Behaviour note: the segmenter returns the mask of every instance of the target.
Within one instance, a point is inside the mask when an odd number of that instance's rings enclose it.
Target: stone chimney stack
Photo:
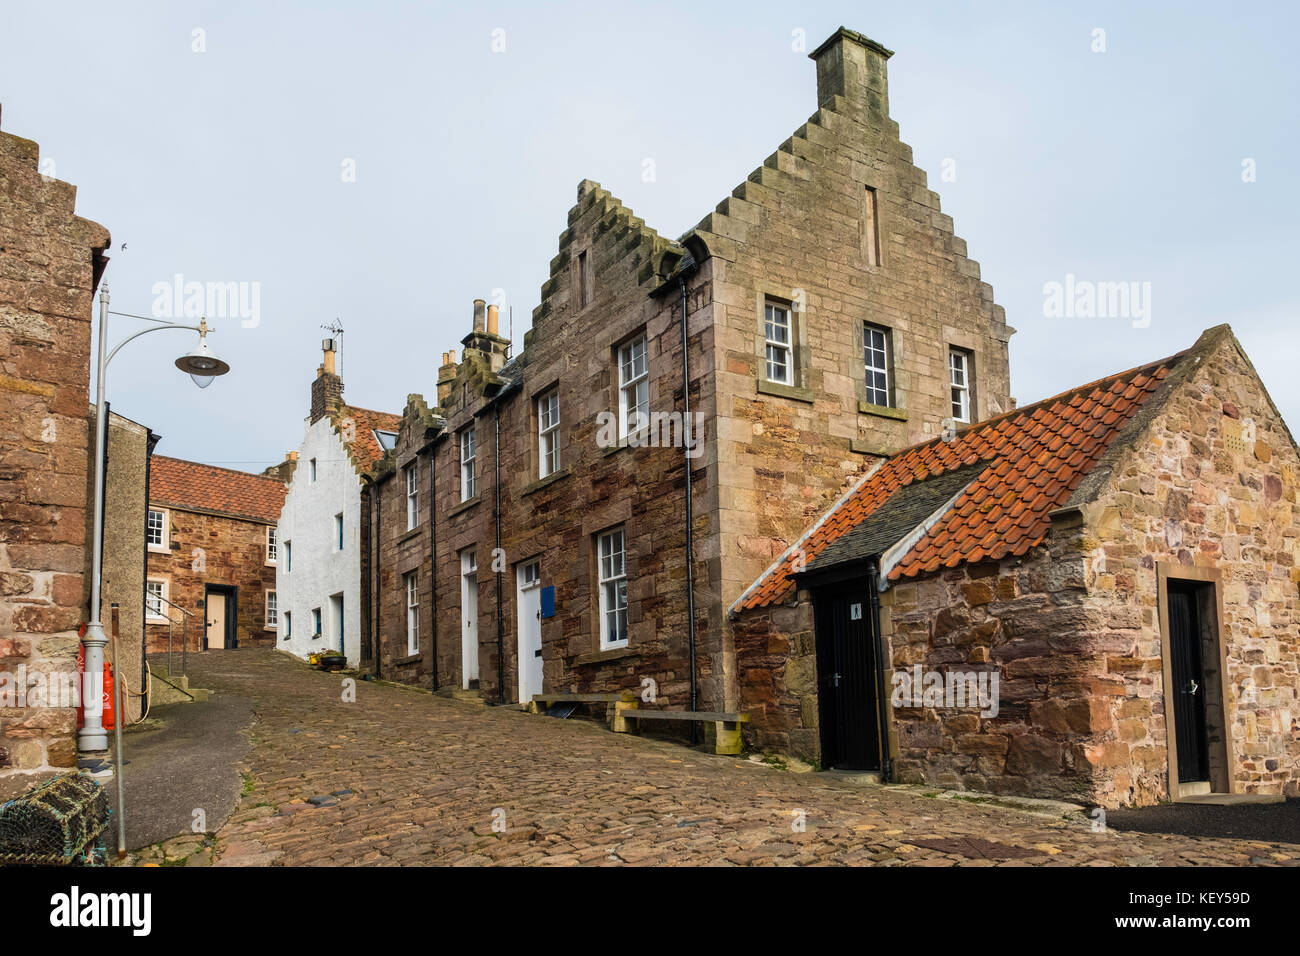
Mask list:
[[[343,383],[340,377],[335,373],[337,352],[334,339],[325,339],[322,344],[323,354],[322,364],[318,367],[317,378],[312,382],[311,396],[310,422],[314,423],[328,416],[332,410],[342,405]]]
[[[445,407],[451,394],[452,388],[457,377],[459,367],[456,362],[455,350],[443,353],[442,364],[439,369],[436,388],[438,407]]]
[[[474,323],[473,330],[462,342],[465,348],[464,359],[468,362],[475,353],[486,361],[491,372],[497,372],[505,363],[511,341],[499,334],[499,308],[495,305],[487,307],[484,299],[474,299]]]
[[[894,53],[862,34],[841,27],[808,56],[816,62],[818,105],[823,106],[834,96],[843,97],[868,125],[879,126],[888,120],[887,61]]]

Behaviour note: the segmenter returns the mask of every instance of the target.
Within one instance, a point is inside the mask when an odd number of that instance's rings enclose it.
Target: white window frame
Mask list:
[[[396,432],[374,429],[372,432],[382,452],[392,451],[395,447],[398,436]]]
[[[310,476],[310,481],[313,483],[317,481],[318,474],[317,467],[317,459],[313,457],[309,460]]]
[[[406,504],[407,530],[414,530],[418,523],[418,476],[417,463],[413,462],[404,468],[404,472],[406,484]]]
[[[868,404],[892,408],[893,401],[892,380],[892,332],[888,328],[864,322],[863,327],[865,398]],[[872,376],[877,374],[883,377],[883,400],[875,400],[881,395],[882,389],[874,384]],[[873,340],[873,336],[878,336],[880,341],[879,348]]]
[[[597,569],[599,601],[600,650],[628,647],[628,611],[626,569],[626,539],[625,528],[620,527],[600,534],[597,538]]]
[[[265,630],[278,630],[279,617],[278,608],[278,595],[276,589],[265,589],[264,594],[265,618]]]
[[[794,369],[794,324],[793,311],[790,306],[770,299],[764,302],[765,378],[771,383],[788,386],[795,386]],[[773,332],[782,328],[782,323],[777,321],[778,314],[784,317],[783,323],[786,338],[782,339]],[[775,360],[779,356],[783,358],[783,366],[778,365]],[[780,366],[784,369],[784,377],[777,377]]]
[[[266,528],[266,536],[265,563],[268,565],[276,565],[278,561],[278,527],[273,525]]]
[[[286,574],[292,571],[292,542],[289,538],[284,541],[284,547],[286,558],[285,568],[283,569]]]
[[[406,620],[407,656],[413,656],[419,654],[420,650],[419,591],[419,575],[417,570],[404,575],[406,594]]]
[[[642,334],[619,347],[618,354],[619,398],[619,439],[625,439],[649,426],[648,364],[648,347],[646,335]]]
[[[333,542],[333,549],[336,553],[345,550],[344,545],[345,522],[344,517],[344,513],[338,513],[334,515],[333,531],[334,529]]]
[[[973,355],[969,351],[955,347],[949,347],[949,361],[952,417],[959,423],[971,423],[971,374],[970,367],[973,363]]]
[[[545,478],[559,471],[560,467],[559,431],[560,421],[560,410],[558,388],[552,388],[538,397],[536,401],[538,428],[538,479]]]
[[[147,523],[146,538],[147,550],[156,553],[164,553],[170,550],[169,534],[170,530],[170,513],[168,509],[149,507],[147,511]],[[161,525],[160,529],[161,541],[157,543],[149,541],[149,533],[152,529],[149,525],[149,519],[155,514],[161,515]]]
[[[283,628],[281,632],[281,640],[287,640],[292,638],[292,622],[291,611],[286,609],[280,617],[283,622]]]
[[[145,613],[147,623],[170,623],[170,618],[167,612],[169,605],[165,604],[157,605],[158,611],[156,614],[150,604],[151,589],[150,585],[161,585],[158,592],[164,601],[169,600],[169,581],[165,578],[146,578]]]
[[[312,639],[323,638],[323,627],[324,621],[322,612],[322,608],[318,606],[311,610],[311,622],[313,629]]]
[[[476,455],[477,451],[475,426],[470,426],[460,432],[459,440],[461,463],[461,502],[470,501],[476,495]]]

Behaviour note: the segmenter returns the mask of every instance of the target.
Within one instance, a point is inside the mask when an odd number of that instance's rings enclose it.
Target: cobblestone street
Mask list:
[[[508,708],[487,708],[391,686],[357,681],[355,703],[342,702],[341,676],[323,674],[274,651],[244,650],[191,657],[193,684],[254,699],[252,743],[241,801],[214,841],[184,836],[137,858],[189,865],[506,864],[559,865],[785,865],[824,864],[937,866],[970,865],[1090,866],[1184,864],[1298,865],[1300,845],[1093,830],[1081,815],[1033,813],[996,804],[934,798],[932,790],[852,785],[820,773],[796,774],[742,758],[717,757],[671,743],[611,733],[595,722],[534,717]],[[794,826],[801,810],[807,816],[804,833]],[[504,811],[504,833],[493,831]]]

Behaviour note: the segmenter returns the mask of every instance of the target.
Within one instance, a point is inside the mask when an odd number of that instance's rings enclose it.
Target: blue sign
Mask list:
[[[547,586],[542,589],[541,594],[541,616],[544,618],[552,618],[555,614],[555,586]]]

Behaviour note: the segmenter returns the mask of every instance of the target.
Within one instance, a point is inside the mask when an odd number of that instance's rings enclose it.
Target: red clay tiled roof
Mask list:
[[[351,418],[355,425],[355,438],[346,445],[360,471],[370,471],[383,455],[384,451],[373,433],[377,431],[398,432],[402,416],[346,405],[340,410],[343,419]]]
[[[1120,432],[1156,390],[1182,354],[1101,380],[964,429],[951,443],[938,439],[899,452],[866,478],[795,547],[766,572],[733,606],[738,612],[781,602],[793,591],[792,567],[799,550],[807,561],[864,521],[899,488],[968,464],[987,462],[985,469],[887,575],[892,582],[967,563],[1021,555],[1043,541],[1050,527],[1049,512],[1063,505]]]
[[[253,518],[268,522],[278,522],[286,493],[286,485],[278,479],[157,455],[151,457],[149,501],[183,510],[188,508]]]

